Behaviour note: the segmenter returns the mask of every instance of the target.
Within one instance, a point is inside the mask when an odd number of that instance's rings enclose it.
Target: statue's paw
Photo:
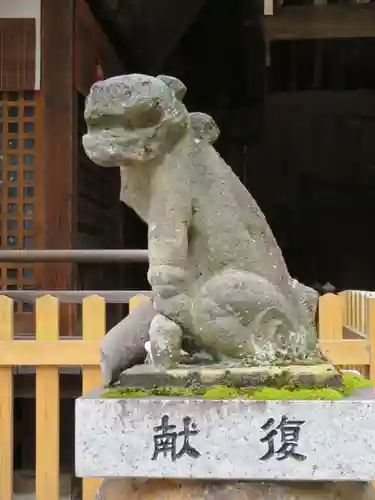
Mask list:
[[[149,346],[145,347],[146,351],[149,350],[149,358],[154,366],[157,368],[170,368],[174,367],[178,364],[180,357],[180,353],[182,341],[182,331],[179,325],[162,314],[157,314],[153,319],[150,326],[149,334],[150,342]]]

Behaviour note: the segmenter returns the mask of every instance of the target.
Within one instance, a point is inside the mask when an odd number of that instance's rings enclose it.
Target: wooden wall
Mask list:
[[[372,221],[375,208],[375,144],[374,140],[375,118],[375,93],[358,91],[346,92],[322,92],[277,93],[268,97],[265,105],[261,135],[248,153],[247,162],[249,188],[266,214],[284,251],[292,272],[301,279],[311,283],[318,279],[329,280],[341,289],[357,288],[371,290],[375,288],[375,266],[372,254]]]
[[[0,88],[3,90],[17,91],[18,90],[33,89],[35,82],[35,56],[36,34],[36,26],[35,19],[0,19],[0,32],[1,36],[0,53]]]
[[[102,28],[93,15],[86,1],[87,0],[77,0],[75,12],[75,86],[82,95],[87,95],[92,84],[98,79],[105,78],[119,74],[125,70],[122,62],[111,45]]]
[[[42,0],[17,0],[7,1],[0,2],[0,29],[1,41],[0,45],[1,59],[1,63],[0,74],[4,74],[1,79],[1,86],[3,90],[40,90],[41,78],[41,4]]]

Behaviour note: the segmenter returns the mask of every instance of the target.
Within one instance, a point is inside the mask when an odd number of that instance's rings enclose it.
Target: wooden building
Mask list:
[[[232,2],[213,0],[0,0],[0,249],[35,248],[146,248],[146,227],[118,201],[119,172],[97,168],[85,157],[82,147],[84,98],[94,80],[126,72],[177,75],[188,87],[186,102],[189,108],[210,113],[222,129],[217,148],[253,194],[269,220],[293,274],[307,283],[329,280],[339,288],[375,290],[375,263],[372,250],[372,230],[375,208],[375,4],[326,0],[236,0]],[[139,264],[125,267],[60,264],[17,265],[0,262],[0,286],[4,289],[147,288],[145,266]],[[16,467],[33,468],[35,458],[34,405],[32,397],[15,406],[16,436],[23,436],[15,455]],[[61,437],[69,446],[61,448],[61,466],[70,468],[73,461],[73,401],[65,398],[61,407]],[[17,303],[16,333],[34,332],[34,315],[30,306]],[[62,316],[62,334],[74,334],[79,311],[68,307]],[[21,374],[15,378],[15,386],[23,385]],[[81,386],[76,374],[75,389]]]
[[[95,3],[95,14],[112,37],[114,45],[126,48],[128,60],[136,69],[144,72],[172,74],[181,78],[188,87],[186,102],[190,109],[211,113],[221,128],[218,149],[255,196],[271,224],[293,275],[309,284],[330,281],[339,289],[375,290],[375,263],[372,250],[372,221],[375,210],[375,27],[375,3],[370,0],[278,0],[222,2],[207,0],[180,2],[161,0],[154,2],[138,1],[103,1]],[[127,215],[126,244],[145,241],[142,226]],[[159,10],[144,16],[151,3]],[[147,38],[139,36],[147,31]]]
[[[0,52],[1,214],[1,248],[145,248],[147,235],[143,224],[118,201],[119,172],[97,168],[86,157],[82,148],[84,98],[94,80],[124,72],[167,73],[180,77],[188,87],[186,102],[190,109],[210,112],[218,123],[222,134],[217,147],[255,196],[270,221],[293,273],[303,281],[331,280],[341,288],[375,288],[375,266],[371,251],[370,230],[375,200],[375,152],[374,148],[375,82],[375,8],[369,3],[350,1],[238,0],[231,2],[212,0],[63,0],[14,0],[0,3]],[[69,289],[146,288],[145,268],[139,265],[122,268],[67,264],[12,265],[0,263],[0,287],[5,288]],[[28,304],[17,304],[17,332],[33,332],[33,314]],[[75,334],[74,321],[78,313],[70,307],[63,316],[63,333]]]
[[[118,172],[101,169],[90,163],[83,151],[80,138],[84,130],[83,108],[85,96],[93,82],[104,72],[108,76],[122,73],[125,69],[85,1],[24,0],[0,3],[0,150],[1,206],[0,221],[2,249],[65,248],[118,248],[121,244],[120,206],[118,202]],[[51,265],[19,265],[0,263],[0,287],[10,289],[35,289],[100,288],[103,283],[103,274],[95,268],[85,273],[86,266],[79,267],[71,264]],[[35,329],[31,304],[17,303],[16,330],[20,333],[30,333]],[[73,333],[74,310],[68,308],[62,316],[64,333]],[[109,287],[116,287],[116,279],[105,279]]]

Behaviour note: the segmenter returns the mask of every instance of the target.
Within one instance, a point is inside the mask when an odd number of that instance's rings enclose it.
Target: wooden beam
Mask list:
[[[67,367],[72,366],[99,366],[99,350],[97,341],[91,341],[78,339],[49,341],[31,340],[0,341],[0,367],[8,367],[20,365],[25,366],[49,366],[54,367],[63,366]],[[322,351],[334,364],[347,365],[353,364],[358,365],[370,365],[370,360],[369,345],[368,341],[362,340],[347,340],[333,341],[323,340],[318,343]]]
[[[52,262],[86,263],[102,263],[106,262],[110,264],[144,262],[148,261],[148,250],[124,250],[86,249],[74,250],[70,249],[62,250],[52,249],[50,250],[0,250],[0,261],[5,263],[16,262],[20,263],[31,262],[44,262],[42,263]]]
[[[108,303],[127,304],[133,298],[140,295],[146,295],[151,296],[153,295],[152,291],[127,290],[123,291],[120,290],[116,291],[101,290],[93,291],[88,290],[84,291],[70,290],[18,290],[16,291],[0,291],[0,297],[3,295],[14,300],[30,303],[34,303],[38,298],[46,295],[50,295],[57,298],[62,303],[72,304],[81,303],[83,299],[93,296],[98,296],[104,299]]]
[[[299,6],[283,7],[276,11],[273,16],[267,16],[264,18],[265,36],[267,40],[319,39],[360,38],[375,37],[375,7],[372,5],[317,5],[315,6],[308,5],[304,6]]]
[[[51,367],[68,366],[99,366],[99,349],[97,341],[87,341],[78,339],[76,340],[59,340],[53,341],[31,340],[9,341],[0,341],[0,365],[2,368],[20,365],[25,366]]]
[[[319,344],[321,350],[334,365],[370,365],[370,358],[369,345],[368,341],[362,340],[341,340],[337,341],[321,340]]]

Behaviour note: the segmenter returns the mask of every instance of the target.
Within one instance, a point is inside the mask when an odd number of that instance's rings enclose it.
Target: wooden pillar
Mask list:
[[[41,40],[42,56],[43,133],[42,177],[43,189],[43,247],[48,249],[71,248],[74,218],[73,195],[74,183],[74,130],[75,126],[74,107],[74,0],[57,1],[53,0],[42,0],[42,36]],[[72,264],[43,265],[42,284],[44,288],[68,288],[71,280]]]
[[[75,212],[74,201],[75,131],[74,54],[74,0],[42,0],[42,35],[41,39],[42,59],[42,81],[41,86],[43,103],[42,176],[43,203],[42,208],[42,247],[48,249],[72,249],[74,216]],[[40,275],[42,287],[46,289],[68,289],[72,287],[73,270],[77,267],[73,264],[63,263],[59,264],[43,264]],[[74,328],[76,306],[62,305],[60,309],[60,331],[62,335],[72,335]]]

